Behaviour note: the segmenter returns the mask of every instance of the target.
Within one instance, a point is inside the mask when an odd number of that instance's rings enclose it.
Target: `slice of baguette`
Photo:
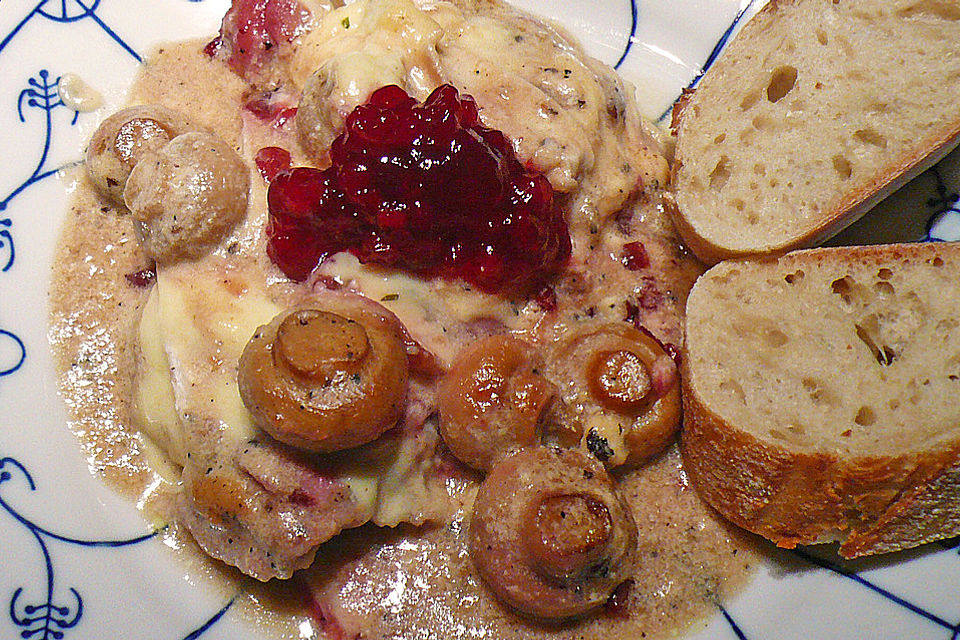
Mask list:
[[[674,123],[678,138],[673,178],[676,226],[691,249],[708,264],[730,257],[778,251],[818,244],[858,218],[874,204],[946,154],[960,138],[960,0],[772,0],[739,33],[680,108]]]
[[[960,242],[803,250],[773,258],[722,262],[702,276],[688,297],[683,380],[684,423],[681,442],[685,470],[704,499],[729,520],[784,547],[836,540],[841,542],[840,554],[847,558],[893,551],[960,534]]]

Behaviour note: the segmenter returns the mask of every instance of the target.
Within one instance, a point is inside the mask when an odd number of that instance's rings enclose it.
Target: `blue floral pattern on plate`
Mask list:
[[[56,532],[23,515],[20,509],[6,499],[4,490],[12,484],[21,483],[32,493],[38,489],[33,477],[26,467],[13,457],[0,457],[0,514],[10,519],[0,525],[0,541],[9,542],[8,527],[20,525],[36,543],[38,567],[34,574],[20,576],[7,607],[10,622],[22,639],[60,640],[78,627],[85,615],[84,598],[80,590],[72,586],[63,591],[56,580],[57,572],[50,546],[59,545],[85,550],[122,548],[140,544],[156,537],[157,531],[121,539],[87,539]],[[37,150],[37,159],[30,172],[0,200],[0,214],[15,209],[15,200],[29,188],[56,175],[65,165],[49,167],[50,151],[56,134],[64,126],[73,127],[81,114],[71,109],[61,100],[59,92],[60,77],[43,68],[27,79],[24,87],[13,98],[18,122],[26,126],[31,109],[42,113],[42,142]],[[31,21],[42,19],[62,24],[88,20],[94,23],[128,55],[139,63],[142,57],[96,13],[101,0],[95,0],[89,7],[78,1],[43,0],[30,9],[0,41],[0,68],[4,68],[4,51]],[[10,330],[0,328],[0,378],[14,375],[24,367],[28,351],[23,339]],[[12,216],[0,218],[0,275],[11,270],[17,259],[14,220]],[[176,636],[189,640],[199,638],[223,617],[233,604],[231,600],[192,631]],[[0,545],[0,565],[6,566],[2,555],[27,552],[8,543]],[[55,120],[55,114],[61,111],[70,113],[65,123]],[[0,454],[2,449],[4,431],[0,431]],[[13,426],[2,422],[3,430]],[[18,147],[14,141],[8,140],[8,145]]]
[[[35,212],[20,204],[28,192],[80,159],[79,147],[71,159],[53,159],[51,152],[58,138],[76,128],[83,115],[62,103],[57,86],[71,62],[71,50],[63,47],[55,68],[47,55],[13,61],[9,49],[21,39],[41,50],[49,38],[58,38],[63,30],[96,29],[111,44],[101,48],[105,60],[119,56],[138,62],[142,57],[105,15],[124,16],[134,4],[120,0],[44,0],[25,3],[7,0],[0,12],[0,111],[7,108],[23,128],[7,132],[6,147],[24,155],[0,169],[0,179],[11,184],[0,188],[0,444],[0,456],[7,454],[19,424],[5,409],[31,401],[9,397],[4,386],[39,374],[28,365],[47,345],[14,327],[29,327],[20,320],[45,321],[44,312],[20,308],[17,293],[30,272],[41,274],[46,267],[21,250],[20,234]],[[960,564],[954,540],[897,558],[858,565],[840,563],[834,555],[815,549],[771,553],[768,573],[729,602],[717,603],[718,616],[690,632],[698,638],[728,637],[744,639],[805,637],[903,637],[950,639],[960,638],[960,610],[953,601],[951,588],[960,578]],[[0,569],[0,589],[8,589],[8,619],[0,627],[25,639],[60,640],[68,636],[102,637],[105,627],[85,605],[86,584],[61,585],[53,547],[89,554],[118,553],[134,548],[155,554],[158,531],[102,539],[64,532],[84,516],[40,510],[44,518],[30,515],[38,510],[8,497],[14,489],[43,503],[48,499],[26,465],[9,455],[0,458],[0,567],[29,553],[36,557],[30,572],[13,576]],[[739,26],[763,4],[761,0],[712,0],[704,6],[691,0],[677,1],[667,12],[653,0],[603,0],[580,21],[601,23],[612,15],[624,21],[591,33],[588,24],[570,25],[593,52],[618,68],[629,79],[642,78],[652,56],[663,50],[659,42],[646,43],[644,34],[671,31],[679,22],[660,24],[666,14],[673,20],[699,20],[710,25],[711,37],[684,49],[687,57],[662,52],[678,70],[665,90],[675,96],[695,84]],[[960,211],[957,189],[960,179],[960,153],[951,154],[838,238],[836,242],[960,239]],[[202,624],[153,632],[149,637],[194,639],[211,634],[231,608],[234,598],[210,609]],[[827,586],[856,596],[850,611],[835,611],[815,597]],[[804,584],[799,600],[778,600],[772,591],[796,578]],[[45,487],[55,487],[59,476],[56,463],[35,468]],[[834,621],[871,620],[877,621],[874,632],[832,626]],[[123,575],[112,576],[116,607],[125,610]],[[556,7],[543,0],[519,0],[523,7],[557,14]],[[670,115],[670,105],[650,102],[646,113],[659,113],[662,124]],[[916,213],[908,224],[888,224],[906,208]],[[805,618],[789,614],[769,616],[769,610],[796,608],[809,615]],[[213,3],[205,0],[166,0],[199,7]],[[41,428],[52,433],[67,431],[62,424],[44,424]],[[25,536],[32,541],[32,551],[13,542]],[[572,15],[584,14],[583,7],[567,0]],[[32,64],[34,72],[18,81],[15,75]],[[128,29],[141,23],[127,15],[124,24]],[[222,14],[223,0],[207,16]],[[40,137],[26,130],[39,122]],[[54,184],[45,195],[63,189]]]
[[[26,603],[21,600],[25,587],[17,586],[9,602],[9,615],[14,624],[22,629],[20,633],[21,638],[62,639],[66,630],[75,627],[83,616],[83,597],[74,587],[68,588],[71,596],[69,603],[58,599],[55,578],[55,570],[48,547],[50,543],[56,542],[88,548],[116,548],[140,543],[153,537],[153,533],[122,540],[85,540],[59,534],[49,530],[24,517],[3,498],[3,485],[18,477],[28,485],[30,491],[36,491],[36,486],[30,473],[16,459],[0,457],[0,507],[11,517],[30,532],[37,544],[45,567],[45,600]]]

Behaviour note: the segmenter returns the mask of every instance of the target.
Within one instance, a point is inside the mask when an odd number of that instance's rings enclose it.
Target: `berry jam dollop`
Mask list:
[[[324,170],[302,166],[278,173],[269,186],[268,256],[290,279],[303,281],[324,258],[341,251],[351,251],[360,261],[400,269],[427,277],[459,278],[487,292],[530,289],[563,267],[571,252],[570,234],[549,182],[541,173],[522,165],[504,134],[480,124],[476,102],[449,85],[440,86],[420,105],[401,88],[393,85],[378,89],[346,118],[344,131],[334,141],[330,150],[331,166]]]

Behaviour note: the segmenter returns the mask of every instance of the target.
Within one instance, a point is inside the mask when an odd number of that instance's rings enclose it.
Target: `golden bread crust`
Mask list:
[[[784,547],[839,540],[841,556],[850,558],[899,550],[960,534],[960,424],[949,422],[951,396],[935,396],[936,406],[925,407],[931,415],[946,416],[938,428],[907,422],[906,427],[892,427],[896,420],[884,416],[863,429],[869,437],[856,446],[850,445],[848,426],[817,423],[836,414],[809,412],[799,421],[810,435],[796,440],[777,439],[778,415],[790,412],[789,402],[778,397],[746,394],[748,404],[758,398],[773,405],[773,411],[737,414],[753,416],[753,422],[735,421],[715,383],[719,379],[706,372],[708,357],[724,359],[724,349],[703,348],[702,340],[710,334],[699,330],[696,323],[718,322],[716,309],[703,310],[716,300],[717,284],[739,290],[746,277],[762,299],[771,282],[778,283],[785,275],[815,280],[819,271],[828,272],[827,284],[839,273],[847,273],[866,283],[862,274],[897,270],[920,279],[935,271],[950,279],[960,264],[960,242],[856,247],[793,252],[776,259],[726,262],[708,273],[689,298],[686,353],[683,361],[682,384],[684,419],[680,445],[686,471],[702,497],[729,520]],[[936,368],[935,360],[952,358],[954,342],[944,339],[942,344],[923,345],[921,364]],[[851,384],[838,392],[853,396],[859,379],[870,380],[866,373],[853,369],[837,373]],[[754,302],[742,303],[743,316],[759,326],[767,319]],[[792,364],[768,359],[780,378],[789,378]],[[725,381],[750,375],[728,360]],[[916,358],[904,346],[896,364],[903,367]],[[820,317],[794,319],[799,324],[829,327]],[[821,305],[808,307],[824,314],[835,293],[827,292]],[[883,315],[885,301],[878,299],[864,311]],[[896,375],[890,364],[874,363],[883,377]],[[889,446],[894,430],[905,445]],[[943,319],[937,312],[924,320],[932,325]],[[821,344],[811,340],[808,345],[813,352]],[[851,361],[837,357],[836,367]],[[898,288],[905,288],[900,280],[892,279]]]

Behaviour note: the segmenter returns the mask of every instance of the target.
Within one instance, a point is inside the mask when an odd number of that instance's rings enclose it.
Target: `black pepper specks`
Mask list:
[[[607,439],[597,433],[595,429],[591,428],[588,433],[586,439],[587,448],[598,460],[605,462],[613,456],[614,452],[608,443]]]

